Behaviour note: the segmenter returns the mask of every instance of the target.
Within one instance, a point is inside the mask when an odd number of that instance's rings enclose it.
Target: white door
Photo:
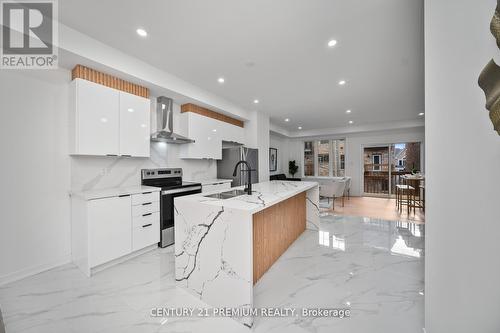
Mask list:
[[[150,157],[150,100],[142,97],[123,92],[120,92],[120,136],[120,155],[124,155],[142,157]]]
[[[131,252],[132,248],[132,227],[131,196],[115,197],[88,201],[89,242],[89,250],[90,266],[94,267],[118,258]]]
[[[118,155],[119,151],[119,91],[85,80],[77,79],[77,110],[78,114],[77,129],[77,146],[78,154],[89,155]]]

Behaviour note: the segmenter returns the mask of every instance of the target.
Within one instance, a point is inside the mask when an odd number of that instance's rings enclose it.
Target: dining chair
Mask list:
[[[332,180],[327,182],[320,185],[319,193],[320,197],[324,197],[328,198],[328,204],[332,198],[332,210],[334,210],[335,203],[335,199],[342,197],[342,206],[344,206],[344,196],[347,180]]]
[[[350,200],[350,193],[351,181],[351,177],[345,177],[346,183],[344,194],[344,196],[347,196],[347,199]]]

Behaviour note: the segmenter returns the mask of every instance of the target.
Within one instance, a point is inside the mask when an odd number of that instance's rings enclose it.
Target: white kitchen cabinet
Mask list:
[[[181,152],[180,157],[187,159],[222,159],[222,146],[221,131],[222,129],[220,121],[207,117],[192,112],[188,112],[181,114],[182,119],[180,120],[187,122],[187,127],[188,131],[187,136],[195,141],[194,143],[186,144],[181,146]]]
[[[155,247],[160,239],[160,220],[159,189],[146,188],[141,186],[128,189],[118,189],[118,194],[111,194],[113,189],[72,193],[71,198],[71,234],[72,260],[86,275],[91,276],[93,271],[101,269],[113,264],[127,259]]]
[[[244,138],[245,134],[244,132],[244,128],[224,122],[219,122],[220,131],[221,139],[224,141],[234,142],[243,144],[244,142]]]
[[[145,98],[124,92],[82,79],[74,79],[71,84],[71,104],[69,118],[70,148],[70,154],[79,155],[116,156],[120,155],[125,156],[149,157],[150,127],[150,100]]]
[[[136,251],[157,243],[160,241],[160,211],[159,196],[158,192],[148,193],[136,194],[132,196],[132,251]]]
[[[119,91],[88,81],[80,79],[75,79],[72,83],[72,99],[73,109],[70,115],[71,140],[71,145],[70,150],[72,154],[91,155],[119,155]]]
[[[131,195],[108,198],[89,201],[88,206],[89,236],[89,258],[90,266],[96,266],[120,257],[131,252],[132,248],[131,242],[132,234]]]
[[[202,186],[202,193],[223,190],[229,190],[231,187],[231,182],[218,182],[220,183],[204,184]]]
[[[142,215],[138,217],[134,217],[134,222],[132,230],[132,251],[136,251],[156,243],[160,242],[160,217],[159,212],[151,212]]]
[[[120,147],[120,155],[127,156],[146,157],[150,157],[150,103],[149,99],[123,92],[120,92],[119,98],[120,116],[120,133],[119,137]]]

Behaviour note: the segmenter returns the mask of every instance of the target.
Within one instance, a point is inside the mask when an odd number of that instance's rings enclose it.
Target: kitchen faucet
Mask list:
[[[247,170],[243,170],[241,171],[246,171],[248,175],[247,178],[247,188],[244,190],[246,190],[248,195],[251,195],[252,193],[251,173],[251,171],[255,171],[250,168],[250,164],[246,161],[242,160],[236,163],[233,173],[233,177],[236,177],[237,171],[237,169],[240,164],[244,164],[247,166]]]

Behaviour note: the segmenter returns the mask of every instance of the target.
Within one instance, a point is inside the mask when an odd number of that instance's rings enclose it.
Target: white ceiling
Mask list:
[[[299,124],[306,130],[347,126],[348,120],[353,120],[356,126],[392,121],[416,120],[424,109],[424,67],[423,0],[209,0],[150,0],[146,1],[118,0],[65,0],[59,2],[59,17],[63,23],[107,44],[227,99],[244,108],[260,110],[269,114],[273,124],[295,131]],[[139,27],[146,29],[149,34],[147,38],[140,38],[134,31]],[[329,39],[339,40],[334,49],[326,46]],[[222,75],[226,81],[222,86],[216,81]],[[337,85],[340,79],[348,80],[345,86]],[[348,109],[352,110],[351,116],[344,113]],[[284,118],[291,118],[290,123],[284,123]],[[259,105],[253,103],[253,99],[259,99]]]

